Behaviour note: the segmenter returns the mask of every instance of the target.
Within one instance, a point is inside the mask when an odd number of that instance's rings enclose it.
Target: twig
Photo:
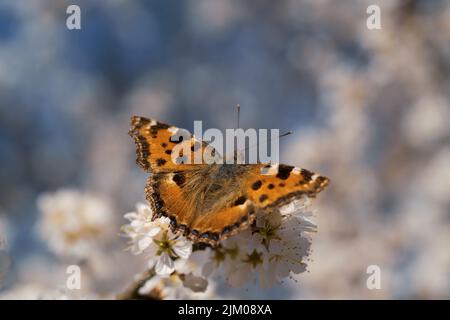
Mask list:
[[[156,288],[152,290],[147,294],[144,295],[138,292],[148,280],[152,278],[155,274],[154,267],[144,272],[140,275],[139,279],[129,286],[124,292],[117,295],[116,298],[119,300],[161,300],[162,298],[158,289]]]

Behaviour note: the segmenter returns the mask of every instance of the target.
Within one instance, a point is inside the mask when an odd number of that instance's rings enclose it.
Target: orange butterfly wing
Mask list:
[[[174,173],[166,173],[156,174],[148,178],[146,189],[146,195],[154,213],[154,218],[164,216],[171,219],[171,227],[174,232],[181,232],[190,239],[196,242],[202,242],[214,245],[219,241],[225,239],[241,230],[246,228],[253,222],[254,216],[254,208],[251,201],[247,200],[243,193],[234,193],[215,210],[204,213],[201,209],[201,201],[198,196],[204,196],[186,185],[193,179],[192,176],[198,174],[194,171],[181,171]]]
[[[131,119],[131,128],[128,133],[135,140],[137,158],[136,161],[145,171],[154,173],[190,170],[194,169],[195,165],[195,153],[200,146],[202,155],[207,146],[206,142],[202,144],[188,133],[188,131],[148,118],[133,116]],[[188,155],[184,155],[181,151],[172,158],[175,147],[179,150],[184,149],[188,150]],[[181,137],[180,132],[184,132],[184,137]],[[200,162],[197,166],[204,164]],[[189,139],[184,138],[189,135]]]
[[[315,195],[324,189],[329,183],[329,179],[314,173],[305,169],[298,168],[291,166],[281,164],[271,165],[260,164],[255,166],[249,174],[247,178],[246,187],[247,193],[249,197],[258,208],[265,208],[284,205],[295,199],[302,197],[304,195],[311,197],[315,197]]]

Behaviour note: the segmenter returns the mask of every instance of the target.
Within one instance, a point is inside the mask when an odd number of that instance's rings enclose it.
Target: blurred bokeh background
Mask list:
[[[124,251],[125,242],[117,236],[125,212],[132,211],[136,202],[143,200],[146,175],[135,164],[134,144],[127,134],[130,115],[149,116],[192,130],[194,120],[203,120],[204,128],[233,128],[235,123],[234,105],[242,105],[241,121],[242,127],[275,128],[296,133],[281,141],[281,161],[322,173],[331,178],[331,185],[316,200],[318,232],[313,241],[313,251],[308,273],[271,290],[240,290],[218,285],[216,297],[273,298],[351,298],[450,298],[450,1],[377,1],[288,0],[282,1],[192,0],[179,2],[110,0],[94,1],[0,1],[0,237],[4,239],[1,250],[0,296],[9,297],[51,297],[65,285],[66,265],[76,260],[61,253],[65,249],[49,247],[42,211],[46,206],[42,194],[69,188],[103,199],[102,209],[111,212],[102,235],[102,249],[78,259],[90,273],[85,296],[107,297],[123,288],[142,267],[141,261]],[[66,25],[66,7],[77,3],[81,9],[81,30],[67,30]],[[381,290],[367,290],[366,267],[375,264],[381,268]],[[381,30],[368,30],[366,9],[371,3],[381,7]]]

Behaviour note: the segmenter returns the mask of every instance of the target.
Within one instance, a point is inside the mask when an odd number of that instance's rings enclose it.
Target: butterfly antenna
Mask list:
[[[293,133],[293,131],[289,131],[279,136],[280,138],[283,137],[287,136]]]
[[[287,136],[293,133],[293,131],[289,131],[285,133],[278,136],[280,138]],[[247,151],[252,148],[256,146],[254,145],[250,145],[252,146],[249,146],[244,149],[243,150],[243,151]],[[268,137],[268,141],[270,144],[271,138],[271,137]]]
[[[236,108],[237,116],[237,129],[240,128],[240,104],[237,104]]]

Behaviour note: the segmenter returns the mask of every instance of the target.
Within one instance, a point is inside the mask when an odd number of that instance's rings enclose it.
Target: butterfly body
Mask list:
[[[249,169],[242,166],[220,164],[215,165],[209,165],[186,172],[179,172],[172,175],[172,180],[175,175],[179,181],[178,186],[186,199],[189,199],[190,207],[194,209],[193,216],[199,216],[214,212],[222,208],[226,207],[226,204],[233,200],[236,194],[240,192],[243,183],[242,178]],[[160,180],[168,176],[165,174],[162,176],[155,175],[151,180]]]
[[[216,245],[220,241],[248,227],[255,220],[255,213],[259,210],[269,210],[276,208],[304,195],[313,197],[328,184],[328,179],[304,169],[278,164],[182,164],[171,161],[171,151],[178,142],[171,138],[178,128],[150,119],[132,116],[130,134],[136,142],[137,164],[150,173],[145,191],[154,213],[154,218],[162,216],[170,217],[172,229],[176,232],[181,232],[191,240]],[[193,147],[199,142],[193,137],[181,142]],[[202,149],[206,148],[207,144],[203,142]]]

